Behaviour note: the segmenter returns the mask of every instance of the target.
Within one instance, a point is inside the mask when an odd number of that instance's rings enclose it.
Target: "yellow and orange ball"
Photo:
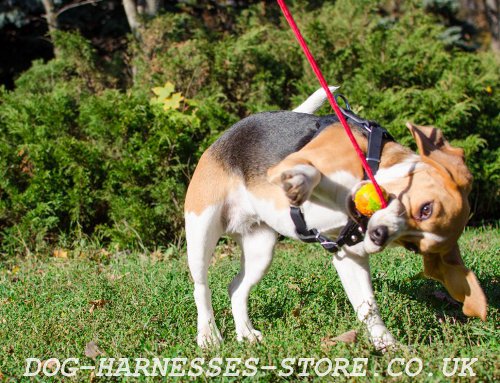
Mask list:
[[[354,198],[354,203],[356,208],[359,213],[365,216],[370,217],[377,211],[382,208],[382,204],[375,188],[372,183],[366,183],[360,188],[356,191]],[[387,195],[386,190],[382,189],[383,194],[385,199],[387,200]]]

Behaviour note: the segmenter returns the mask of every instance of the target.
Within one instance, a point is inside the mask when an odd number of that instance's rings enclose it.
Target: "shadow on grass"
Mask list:
[[[444,286],[439,282],[429,279],[425,279],[418,281],[399,283],[395,281],[385,281],[391,290],[402,293],[415,300],[426,303],[433,307],[436,311],[447,315],[453,317],[457,320],[463,322],[468,318],[462,312],[462,303],[455,301],[447,292]],[[489,308],[500,309],[500,282],[497,276],[487,276],[478,280],[487,298]]]

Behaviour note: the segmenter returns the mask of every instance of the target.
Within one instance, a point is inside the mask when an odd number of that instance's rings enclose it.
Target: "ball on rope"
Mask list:
[[[371,217],[374,213],[382,208],[382,204],[375,188],[371,182],[365,184],[356,191],[354,198],[354,203],[356,208],[359,213],[367,217]],[[381,188],[385,199],[387,200],[387,194],[385,190]]]

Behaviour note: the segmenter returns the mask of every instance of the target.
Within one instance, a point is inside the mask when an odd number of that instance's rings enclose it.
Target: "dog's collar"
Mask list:
[[[290,214],[295,226],[297,235],[299,239],[305,242],[318,242],[326,250],[330,252],[338,252],[343,245],[352,246],[362,241],[366,230],[367,222],[366,217],[359,216],[357,221],[350,218],[335,241],[330,239],[322,234],[316,229],[308,229],[305,219],[300,207],[290,206]],[[368,147],[366,159],[374,175],[378,171],[384,140],[389,141],[394,141],[393,137],[383,128],[376,122],[364,119],[355,114],[351,111],[350,106],[345,97],[341,95],[336,95],[336,98],[341,97],[347,108],[340,108],[347,121],[361,132],[368,140]],[[320,118],[317,124],[317,131],[313,137],[317,136],[323,129],[332,124],[338,122],[338,118],[334,115],[329,115]],[[363,179],[367,179],[366,172]]]

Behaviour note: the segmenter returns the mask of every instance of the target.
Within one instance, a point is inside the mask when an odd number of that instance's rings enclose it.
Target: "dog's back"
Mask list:
[[[236,123],[221,136],[202,156],[194,173],[186,195],[185,206],[185,211],[199,214],[209,207],[223,203],[231,190],[242,184],[249,186],[265,183],[267,169],[277,164],[290,154],[298,151],[314,138],[323,127],[335,121],[335,117],[329,116],[320,117],[309,114],[286,111],[277,111],[259,113],[248,117]]]
[[[299,150],[311,140],[319,130],[321,117],[308,114],[285,111],[277,111],[275,112],[265,112],[249,116],[235,124],[218,139],[208,151],[223,167],[229,173],[241,176],[247,184],[266,176],[266,170],[278,163],[290,154]]]

